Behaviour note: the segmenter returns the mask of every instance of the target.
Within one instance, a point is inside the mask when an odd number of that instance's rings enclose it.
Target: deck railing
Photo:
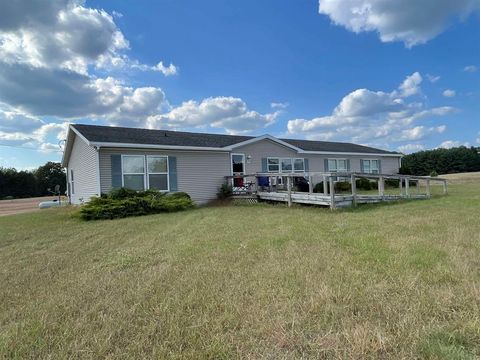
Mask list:
[[[407,198],[418,199],[431,197],[431,183],[436,182],[443,184],[443,193],[448,194],[448,184],[447,179],[436,177],[393,174],[377,174],[354,172],[296,172],[294,173],[263,173],[229,176],[225,178],[233,185],[232,189],[234,197],[246,197],[257,196],[261,199],[280,201],[286,201],[290,207],[293,202],[327,205],[333,209],[346,204],[352,204],[395,200]],[[378,194],[361,195],[357,190],[356,180],[363,178],[377,180]],[[385,193],[385,180],[399,180],[399,193],[394,195]],[[339,181],[346,181],[350,183],[350,193],[335,193],[335,183]],[[317,179],[324,184],[322,193],[313,193],[314,183]],[[304,187],[308,186],[308,191],[297,192],[294,184],[298,184],[299,179],[305,179],[302,184]],[[425,193],[420,191],[421,182],[425,185]],[[416,192],[411,191],[412,183],[416,188]]]

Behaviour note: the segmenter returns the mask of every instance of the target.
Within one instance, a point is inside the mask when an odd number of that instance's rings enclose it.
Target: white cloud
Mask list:
[[[330,17],[335,24],[340,25],[356,33],[374,31],[378,33],[382,42],[402,41],[408,47],[424,43],[434,38],[445,30],[453,18],[464,18],[480,8],[480,3],[476,0],[405,0],[401,1],[383,0],[319,0],[319,12]]]
[[[472,73],[477,71],[478,70],[477,66],[473,65],[468,65],[470,66],[465,66],[463,70],[466,72],[468,72]]]
[[[434,75],[428,74],[426,75],[428,79],[431,83],[435,83],[439,81],[442,78],[439,76]]]
[[[287,102],[272,102],[270,105],[272,109],[282,109],[280,110],[286,109],[289,105],[289,103]]]
[[[21,145],[26,145],[31,148],[36,148],[45,151],[53,148],[48,141],[59,141],[65,139],[68,126],[67,122],[58,123],[50,122],[46,122],[36,117],[22,113],[12,109],[8,109],[3,106],[0,109],[0,142],[3,144],[20,146]],[[54,144],[56,151],[60,150],[58,144]]]
[[[446,128],[444,125],[429,127],[413,124],[423,119],[451,114],[455,109],[447,106],[432,108],[426,108],[424,103],[408,99],[416,94],[421,94],[420,86],[421,78],[420,74],[415,73],[405,79],[398,88],[390,92],[378,91],[373,91],[366,89],[358,89],[345,96],[329,115],[310,119],[295,119],[288,121],[288,132],[292,135],[302,135],[309,139],[352,141],[362,143],[368,142],[390,147],[392,142],[419,140],[431,135],[444,132]]]
[[[115,18],[122,18],[123,16],[123,14],[117,11],[113,10],[112,12],[112,16]]]
[[[447,90],[443,91],[442,95],[445,97],[451,98],[456,96],[456,91],[451,89],[445,89]]]
[[[467,147],[471,145],[467,142],[461,143],[463,142],[451,140],[448,140],[443,142],[437,147],[448,149],[456,147],[465,146]]]
[[[399,87],[400,92],[400,96],[405,97],[407,97],[415,95],[419,93],[420,91],[420,83],[421,85],[423,79],[422,78],[420,74],[421,73],[416,72],[411,75],[407,77]]]
[[[402,145],[397,148],[398,150],[399,151],[405,154],[413,153],[416,152],[421,151],[425,149],[425,146],[421,144],[414,144],[410,143],[408,144]]]
[[[412,128],[408,129],[402,130],[400,140],[411,141],[415,140],[419,140],[425,138],[427,135],[435,133],[442,133],[446,130],[446,126],[444,125],[440,125],[442,126],[434,127],[416,126]]]
[[[197,128],[203,128],[224,129],[227,133],[234,134],[248,133],[263,128],[272,124],[278,115],[278,112],[263,114],[248,109],[247,105],[241,98],[227,97],[211,97],[198,102],[193,100],[187,101],[165,114],[150,116],[147,120],[147,126],[150,128],[170,128],[174,129]]]

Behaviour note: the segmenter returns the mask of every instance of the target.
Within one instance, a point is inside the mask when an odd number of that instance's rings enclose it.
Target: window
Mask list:
[[[294,159],[294,171],[297,172],[303,172],[305,171],[305,167],[304,160],[303,158],[297,158],[299,159]]]
[[[344,172],[348,171],[347,164],[347,160],[345,159],[328,159],[328,171],[335,172]]]
[[[145,158],[142,154],[141,156],[135,155],[123,155],[122,158],[123,185],[126,189],[127,188],[134,190],[141,191],[145,190]]]
[[[149,189],[154,189],[162,191],[169,191],[168,174],[168,156],[147,156],[147,160],[148,180]]]
[[[74,188],[74,171],[75,170],[71,169],[70,174],[71,175],[70,178],[70,189],[72,196],[75,193]]]
[[[281,159],[281,172],[292,172],[293,168],[292,163],[292,159],[290,158],[283,158],[285,159]]]
[[[279,172],[279,159],[277,158],[268,158],[267,161],[268,172]]]
[[[283,173],[300,172],[305,172],[305,164],[303,158],[298,158],[294,159],[290,158],[267,158],[267,168],[268,172],[279,172]]]
[[[366,173],[378,174],[380,172],[379,160],[375,160],[377,159],[373,160],[362,160],[363,164],[363,172]]]

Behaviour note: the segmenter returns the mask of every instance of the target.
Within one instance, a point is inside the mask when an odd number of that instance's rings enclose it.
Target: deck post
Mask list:
[[[353,174],[351,174],[351,180],[352,198],[352,205],[355,206],[357,205],[357,199],[356,182],[355,175]]]
[[[409,182],[409,178],[407,178],[409,177],[405,178],[405,195],[407,198],[410,197],[409,186],[410,185]]]
[[[323,176],[323,193],[326,197],[328,195],[328,191],[326,179],[326,176]]]
[[[399,177],[399,185],[400,193],[400,197],[403,197],[403,181],[402,177]]]
[[[292,203],[292,196],[291,192],[292,188],[291,183],[291,177],[289,176],[287,176],[287,182],[288,198],[288,207],[291,207]]]
[[[330,202],[330,207],[332,210],[336,208],[335,199],[335,194],[333,177],[331,176],[329,176],[329,180]]]
[[[417,194],[421,193],[420,192],[420,180],[417,180],[416,183]]]
[[[448,194],[447,183],[447,182],[445,179],[443,182],[443,193],[444,195]]]
[[[427,179],[426,182],[426,187],[427,197],[431,197],[430,181],[430,179]]]
[[[378,186],[379,194],[383,199],[384,195],[384,180],[383,176],[380,176],[378,180]]]
[[[271,192],[273,192],[273,178],[274,177],[270,176],[268,178],[268,190]]]
[[[312,194],[313,192],[313,184],[312,179],[314,178],[310,175],[308,176],[309,186],[309,194]]]

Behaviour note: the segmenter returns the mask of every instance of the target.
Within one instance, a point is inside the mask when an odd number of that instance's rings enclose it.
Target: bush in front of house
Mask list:
[[[377,183],[369,180],[370,179],[364,178],[360,178],[356,180],[356,188],[359,190],[370,190],[377,189]]]
[[[336,181],[334,185],[335,192],[350,192],[351,190],[351,183],[348,181]]]
[[[222,200],[230,198],[232,196],[233,192],[232,186],[227,182],[224,182],[220,187],[218,190],[217,194],[217,198],[220,200]]]
[[[163,193],[153,190],[138,192],[131,190],[123,189],[114,190],[108,194],[104,194],[100,197],[93,198],[85,205],[80,208],[80,217],[85,220],[93,220],[123,218],[133,216],[140,216],[144,215],[185,210],[193,207],[194,205],[189,195],[183,192],[169,193]]]
[[[314,193],[323,193],[324,191],[324,187],[323,182],[318,182],[318,183],[314,185],[313,190]],[[327,187],[328,189],[328,184]]]
[[[385,187],[390,188],[399,188],[399,180],[397,179],[385,179],[385,183],[384,181]]]

